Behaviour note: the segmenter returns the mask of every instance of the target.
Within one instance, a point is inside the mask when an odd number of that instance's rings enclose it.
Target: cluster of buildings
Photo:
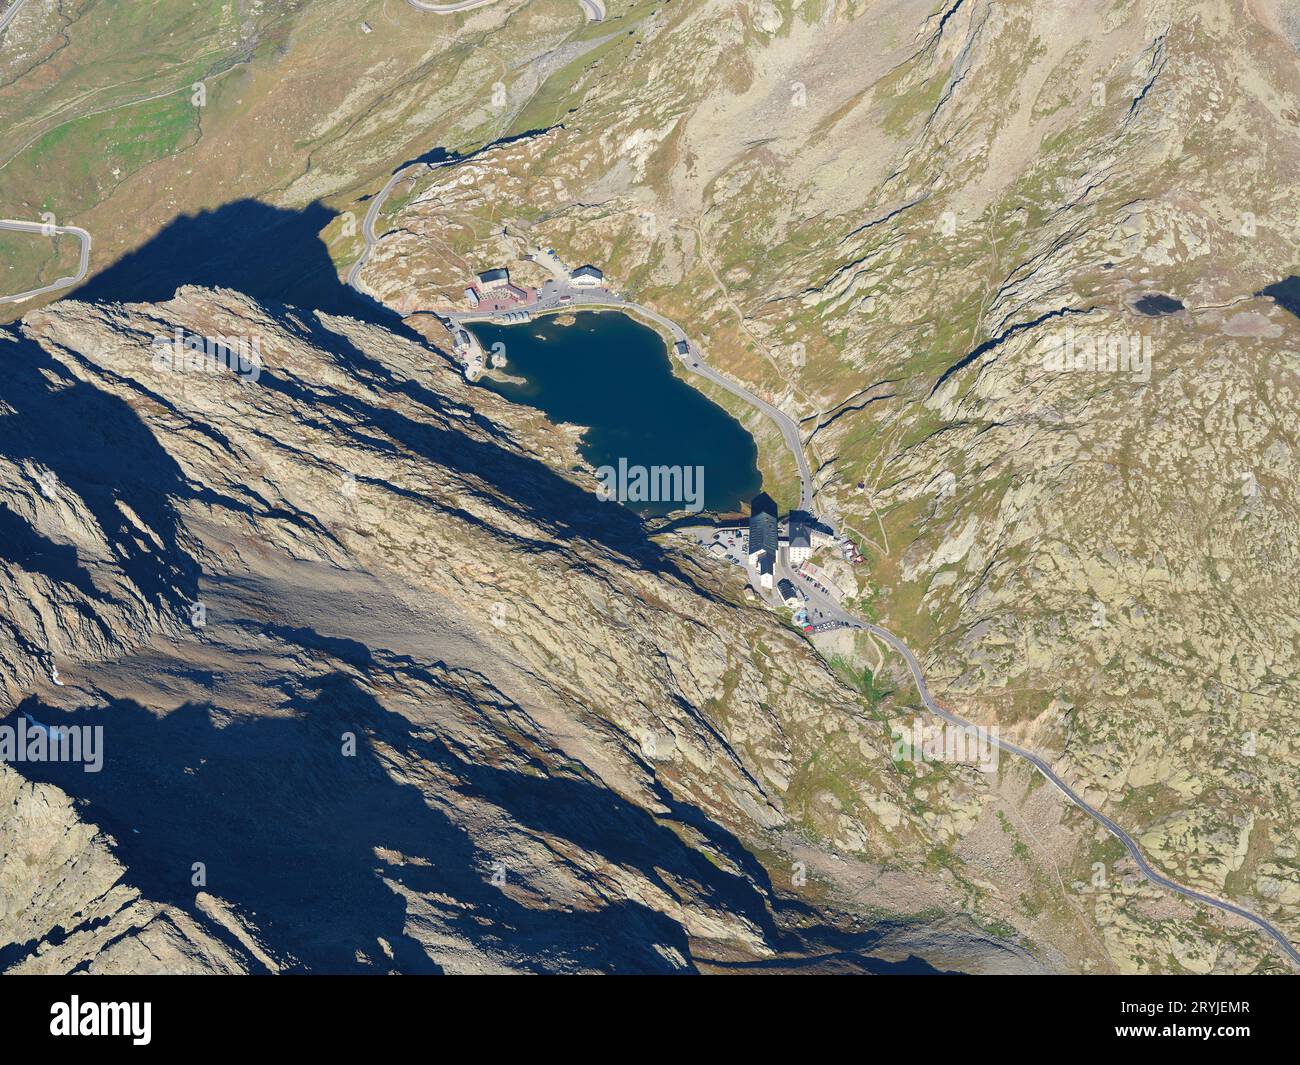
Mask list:
[[[470,313],[452,311],[437,315],[451,333],[453,352],[464,362],[466,378],[474,382],[483,374],[486,364],[485,354],[476,337],[461,324],[461,320],[473,320],[481,316],[504,324],[531,321],[539,295],[538,289],[514,284],[507,267],[495,267],[478,273],[474,282],[462,291]],[[567,272],[551,250],[548,254],[549,268],[572,289],[596,289],[604,284],[603,271],[589,264]],[[573,295],[566,293],[557,298],[561,305],[571,302]],[[547,281],[545,289],[549,290],[557,282]],[[493,365],[501,365],[502,361],[494,357]]]
[[[519,305],[531,302],[536,291],[513,284],[507,268],[501,267],[482,272],[477,275],[477,284],[468,287],[463,291],[471,310],[493,313],[508,312]]]
[[[753,499],[747,527],[725,528],[717,531],[729,538],[738,536],[743,542],[742,551],[759,589],[773,590],[784,605],[793,611],[794,624],[809,633],[816,630],[809,617],[807,598],[792,577],[802,578],[839,601],[845,595],[810,558],[813,553],[836,542],[831,529],[806,512],[795,511],[785,520],[779,518],[775,502],[765,492]],[[716,554],[725,555],[726,549],[715,543]]]
[[[784,549],[790,567],[796,568],[806,563],[813,552],[835,542],[833,531],[806,512],[794,511],[786,521],[787,533],[782,535],[775,502],[765,493],[760,493],[751,503],[748,533],[748,562],[757,572],[759,585],[765,589],[773,589],[780,554]],[[794,585],[784,579],[777,587],[787,601],[791,598],[779,585],[789,585],[790,592],[794,593]]]
[[[837,538],[831,528],[805,511],[795,511],[783,520],[777,513],[776,503],[768,493],[761,493],[750,502],[750,514],[745,523],[719,525],[702,534],[708,551],[726,562],[748,567],[753,588],[745,590],[752,598],[755,589],[775,593],[763,598],[778,599],[794,613],[794,623],[808,633],[827,627],[836,628],[841,622],[823,622],[815,626],[810,619],[810,589],[804,589],[801,583],[807,583],[838,602],[845,598],[845,593],[810,556],[837,543]]]
[[[531,315],[523,308],[537,300],[538,289],[517,285],[511,280],[508,267],[496,267],[477,274],[475,283],[464,288],[464,297],[471,311],[492,316],[499,321],[527,320]],[[568,273],[567,282],[569,287],[577,289],[596,289],[604,284],[603,271],[588,263]],[[569,296],[562,296],[560,302],[568,302]]]
[[[523,258],[537,263],[549,272],[558,280],[566,282],[572,286],[580,288],[601,286],[604,282],[602,270],[588,263],[570,271],[552,248],[533,248]]]
[[[847,537],[840,542],[840,552],[845,561],[855,565],[865,562],[865,558],[852,540]]]
[[[466,380],[475,381],[482,375],[485,364],[485,353],[477,337],[463,326],[457,324],[448,326],[452,339],[454,354],[464,362]]]

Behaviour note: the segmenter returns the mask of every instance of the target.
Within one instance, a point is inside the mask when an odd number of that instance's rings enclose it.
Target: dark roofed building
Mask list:
[[[830,527],[807,511],[797,510],[791,512],[789,520],[790,544],[792,552],[795,548],[796,536],[801,533],[807,535],[809,551],[834,542],[834,534]]]
[[[810,541],[813,547],[817,547],[833,543],[835,539],[835,535],[832,529],[823,522],[815,520],[809,526]]]
[[[795,510],[789,515],[789,557],[791,564],[797,565],[808,559],[812,551],[811,534],[811,526],[815,519],[805,511]]]
[[[597,268],[588,264],[579,267],[571,272],[571,283],[577,286],[597,286],[603,281],[603,273]]]
[[[777,589],[780,596],[787,605],[792,607],[798,604],[799,597],[795,587],[789,579],[783,578],[777,583]]]
[[[751,512],[749,520],[749,548],[751,553],[760,550],[768,550],[775,557],[778,540],[778,520],[776,503],[765,493],[761,493],[751,501]]]
[[[765,493],[761,493],[751,501],[748,547],[751,564],[758,565],[763,587],[771,587],[772,574],[778,552],[778,520],[776,503]]]
[[[791,563],[796,565],[808,559],[811,553],[811,537],[809,528],[805,525],[796,525],[792,523],[789,541],[789,555]]]

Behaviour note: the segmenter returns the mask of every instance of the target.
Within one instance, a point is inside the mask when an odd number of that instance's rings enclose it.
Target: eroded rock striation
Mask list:
[[[598,500],[573,448],[573,434],[466,385],[455,367],[418,339],[350,319],[265,308],[230,290],[183,289],[161,305],[61,304],[33,313],[0,339],[7,372],[0,467],[5,520],[3,680],[7,719],[103,728],[104,766],[16,764],[3,772],[5,964],[17,971],[682,970],[836,950],[904,958],[920,949],[944,969],[1034,964],[961,921],[941,935],[906,917],[926,907],[955,911],[954,892],[923,872],[933,831],[905,802],[883,732],[803,640],[742,598],[719,567],[649,536],[633,514]],[[257,338],[262,361],[257,375],[158,365],[153,339],[187,334]],[[898,913],[896,925],[866,915],[882,905]]]

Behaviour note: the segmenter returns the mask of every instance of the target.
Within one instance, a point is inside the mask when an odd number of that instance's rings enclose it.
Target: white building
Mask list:
[[[835,535],[829,528],[819,523],[813,523],[810,527],[810,538],[812,550],[816,550],[822,547],[832,545],[835,541]]]
[[[509,271],[505,268],[496,268],[478,274],[478,280],[481,288],[486,291],[502,288],[509,285]]]
[[[589,264],[578,267],[572,272],[570,280],[572,285],[576,287],[599,287],[603,282],[603,273],[597,268]]]
[[[797,566],[803,563],[811,556],[811,536],[807,526],[799,524],[792,527],[789,544],[789,559],[792,565]]]
[[[464,370],[467,380],[475,381],[481,376],[484,369],[484,353],[481,346],[473,335],[463,328],[458,326],[452,328],[453,353],[464,361]]]

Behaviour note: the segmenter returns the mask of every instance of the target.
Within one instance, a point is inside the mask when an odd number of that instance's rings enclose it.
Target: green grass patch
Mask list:
[[[73,216],[105,198],[119,182],[152,162],[186,148],[197,140],[201,109],[192,105],[188,88],[158,99],[70,122],[51,130],[10,166],[8,174],[18,198],[40,203],[44,209],[53,210],[59,219]]]

